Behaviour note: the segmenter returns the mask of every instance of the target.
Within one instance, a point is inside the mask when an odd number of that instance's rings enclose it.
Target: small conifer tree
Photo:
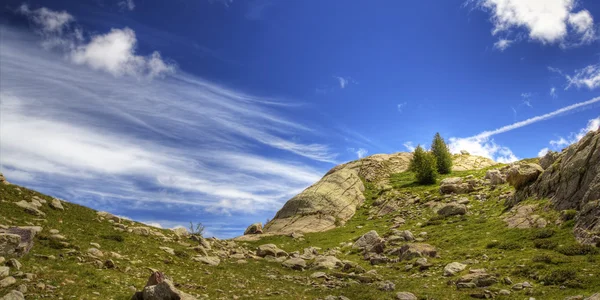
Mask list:
[[[436,160],[435,156],[431,153],[426,151],[419,145],[414,151],[412,159],[410,163],[410,171],[414,172],[417,182],[423,184],[430,184],[435,183],[437,175],[437,167]]]
[[[431,147],[431,153],[435,156],[436,160],[437,168],[438,173],[443,174],[449,174],[452,169],[452,156],[444,140],[439,133],[436,133],[433,140]]]

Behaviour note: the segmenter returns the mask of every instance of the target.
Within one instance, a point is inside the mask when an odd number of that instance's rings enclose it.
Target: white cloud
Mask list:
[[[403,142],[403,146],[408,150],[411,152],[413,152],[414,151],[416,147],[414,146],[413,142],[409,141],[404,143]]]
[[[471,155],[475,155],[489,158],[497,162],[508,163],[520,160],[508,147],[501,146],[497,144],[493,140],[488,137],[480,137],[458,138],[453,137],[449,139],[449,148],[452,153],[458,153],[462,150],[468,151]]]
[[[146,223],[143,223],[149,226],[161,229],[163,228],[161,224],[156,222],[150,222]]]
[[[119,7],[124,10],[126,9],[131,11],[135,9],[135,4],[133,0],[123,0],[118,3]]]
[[[74,17],[65,11],[53,11],[48,9],[44,7],[38,9],[32,10],[25,3],[19,7],[18,12],[26,16],[34,23],[45,33],[61,33],[70,22],[74,21]]]
[[[340,88],[343,89],[348,85],[350,79],[338,76],[333,76],[338,80]]]
[[[407,105],[407,102],[405,102],[397,104],[397,109],[399,112],[403,112],[403,108]]]
[[[503,51],[509,47],[514,42],[513,40],[505,39],[499,39],[498,41],[494,43],[494,48],[500,51]]]
[[[368,150],[367,150],[363,148],[357,148],[359,149],[353,148],[348,148],[347,150],[352,153],[356,154],[359,159],[364,157],[368,154]]]
[[[526,29],[530,39],[545,44],[553,44],[558,43],[564,46],[588,43],[595,39],[595,35],[593,20],[588,10],[573,11],[576,7],[575,0],[468,0],[467,3],[475,3],[479,7],[491,13],[491,21],[494,27],[492,31],[493,36],[502,33],[509,35],[514,35],[517,28]]]
[[[554,87],[553,86],[550,90],[550,93],[549,93],[552,98],[557,98],[558,96],[556,92],[556,88]]]
[[[135,50],[137,41],[134,31],[128,28],[124,29],[112,29],[108,34],[94,36],[88,44],[81,45],[74,49],[70,55],[72,61],[77,64],[84,64],[89,66],[94,69],[106,71],[115,76],[129,75],[138,76],[142,76],[147,75],[151,77],[175,71],[173,66],[163,61],[158,52],[154,52],[150,57],[144,57],[135,54]]]
[[[582,128],[577,132],[571,132],[567,138],[558,136],[558,138],[549,142],[552,148],[556,150],[560,150],[572,144],[577,142],[583,138],[588,132],[595,131],[600,129],[600,116],[593,119],[588,120],[586,127]]]
[[[543,157],[550,151],[549,148],[545,148],[541,149],[538,153],[538,157],[540,158]]]
[[[566,89],[568,89],[572,86],[576,86],[577,88],[586,87],[591,90],[600,87],[600,63],[595,65],[591,65],[579,70],[576,70],[574,75],[570,76],[571,75],[565,75],[568,83]]]
[[[22,5],[18,11],[27,16],[39,28],[39,32],[43,38],[43,46],[47,48],[58,48],[64,51],[66,56],[75,64],[86,65],[96,70],[105,71],[117,77],[126,75],[151,78],[162,75],[173,73],[176,65],[164,61],[159,52],[155,51],[148,56],[144,56],[136,54],[137,41],[135,32],[129,28],[117,29],[113,28],[109,33],[92,35],[89,41],[85,41],[84,34],[80,28],[69,29],[68,25],[75,20],[68,12],[59,12],[50,10],[44,7],[32,11],[26,5]],[[128,0],[127,4],[130,8],[135,6],[132,1]]]
[[[312,129],[284,117],[284,112],[293,107],[272,99],[251,96],[229,89],[181,72],[149,82],[132,77],[116,77],[77,66],[35,45],[36,41],[8,28],[2,28],[3,40],[0,45],[1,108],[2,114],[0,147],[3,168],[25,172],[35,177],[36,183],[66,195],[64,199],[82,202],[93,200],[110,206],[123,201],[143,208],[167,205],[194,207],[200,209],[247,213],[277,210],[284,201],[320,178],[321,172],[304,164],[305,158],[330,162],[335,156],[327,145],[303,141],[315,139],[318,128]]]

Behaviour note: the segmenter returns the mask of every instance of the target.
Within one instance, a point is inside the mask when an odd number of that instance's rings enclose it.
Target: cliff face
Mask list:
[[[586,243],[595,243],[600,242],[600,130],[589,133],[576,143],[571,145],[560,153],[549,153],[540,160],[545,169],[533,184],[516,191],[515,196],[510,204],[513,205],[530,197],[539,198],[549,198],[554,208],[558,210],[578,210],[578,214],[574,232],[579,241]]]
[[[353,216],[356,210],[365,200],[363,193],[365,188],[362,180],[382,187],[389,184],[388,180],[391,174],[407,171],[413,153],[396,153],[394,154],[377,154],[354,161],[339,165],[333,168],[319,181],[288,201],[276,215],[265,227],[265,233],[284,234],[295,232],[319,232],[328,230],[343,224]],[[492,165],[496,162],[486,158],[467,155],[454,155],[454,170],[480,169]]]

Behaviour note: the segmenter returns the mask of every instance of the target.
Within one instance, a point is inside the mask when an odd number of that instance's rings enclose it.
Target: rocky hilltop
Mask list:
[[[407,171],[413,153],[405,153],[401,152],[393,154],[377,154],[354,161],[339,165],[333,168],[319,181],[288,201],[269,223],[265,227],[264,232],[274,234],[289,234],[295,232],[317,232],[329,230],[344,224],[354,215],[357,208],[364,203],[365,199],[363,193],[365,189],[365,183],[373,184],[382,190],[389,186],[390,175]],[[453,157],[453,171],[477,170],[497,164],[492,160],[483,157],[475,156],[464,153]]]

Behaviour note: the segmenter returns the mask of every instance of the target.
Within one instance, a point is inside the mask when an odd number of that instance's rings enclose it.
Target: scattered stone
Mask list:
[[[418,299],[413,293],[407,292],[398,292],[396,295],[396,299],[399,300],[418,300]]]
[[[536,206],[534,205],[517,205],[510,210],[504,220],[509,228],[541,228],[546,227],[548,222],[542,217],[534,213]]]
[[[498,293],[500,295],[510,295],[511,293],[510,291],[505,289],[501,289]]]
[[[87,253],[95,257],[103,257],[104,255],[104,253],[98,249],[96,248],[89,248],[87,251]]]
[[[326,269],[330,270],[339,267],[343,266],[343,264],[339,259],[334,256],[320,256],[315,259],[315,260],[312,265],[313,270],[314,269]]]
[[[462,204],[453,203],[449,203],[444,206],[438,210],[438,214],[445,217],[457,215],[462,215],[466,214],[467,210],[466,206]]]
[[[189,300],[197,300],[197,298],[185,293],[178,290],[171,281],[165,279],[164,274],[160,272],[153,272],[144,288],[141,292],[136,292],[130,300],[164,300],[168,299]]]
[[[351,248],[355,249],[359,249],[363,250],[367,252],[372,252],[381,253],[383,249],[384,245],[384,239],[381,238],[375,230],[371,230],[363,235],[359,238],[358,238]]]
[[[485,179],[489,179],[491,184],[494,185],[498,185],[506,183],[506,179],[505,178],[499,170],[495,169],[493,170],[489,170],[486,172]]]
[[[309,276],[312,278],[326,278],[327,276],[325,272],[316,272],[312,274]]]
[[[258,222],[256,223],[254,223],[247,227],[247,228],[244,233],[244,235],[257,234],[262,234],[263,232],[263,228],[262,223]]]
[[[10,259],[6,262],[6,266],[10,267],[11,268],[16,269],[17,271],[21,269],[22,265],[17,259],[13,258],[11,259]]]
[[[102,211],[98,211],[100,212],[97,212],[97,215],[103,218],[114,221],[115,223],[119,223],[121,222],[121,218],[107,212]]]
[[[53,198],[49,204],[50,207],[57,210],[64,210],[64,208],[60,200],[55,198]]]
[[[91,241],[90,245],[96,248],[100,249],[101,248],[100,244],[92,242]]]
[[[444,268],[444,276],[452,276],[459,272],[463,271],[466,267],[466,265],[458,262],[453,262],[449,264],[447,264]]]
[[[398,251],[392,251],[393,254],[398,254],[401,260],[410,260],[414,258],[427,257],[437,257],[437,251],[435,247],[428,244],[420,243],[412,243],[410,244],[406,244],[396,250]]]
[[[0,267],[0,278],[4,278],[8,276],[9,276],[10,272],[10,268],[9,267],[1,266]]]
[[[0,281],[0,288],[5,288],[12,285],[16,283],[16,279],[14,277],[10,276],[8,276],[1,280]]]
[[[290,268],[296,270],[302,270],[306,268],[306,261],[298,257],[296,258],[291,258],[286,260],[281,264],[285,267]]]
[[[5,297],[0,298],[0,300],[25,300],[25,298],[22,292],[21,291],[13,290],[4,296]]]
[[[257,248],[256,255],[260,257],[264,257],[268,255],[275,257],[287,257],[288,255],[284,250],[280,249],[275,245],[273,244],[263,244],[265,245],[261,245]]]
[[[129,229],[130,232],[138,235],[145,236],[149,236],[151,233],[150,229],[147,227],[133,227]]]
[[[396,290],[395,289],[395,285],[393,282],[389,281],[383,281],[378,284],[378,289],[384,291],[388,292]]]
[[[440,193],[445,194],[452,194],[450,193],[460,194],[472,192],[474,188],[469,184],[462,181],[464,180],[460,177],[451,177],[445,179],[441,181],[440,186]]]
[[[168,247],[162,246],[160,246],[159,249],[160,249],[168,253],[168,254],[175,255],[174,249]]]
[[[218,257],[214,256],[207,256],[203,257],[201,256],[197,256],[192,259],[194,260],[212,266],[217,266],[220,264],[220,260]]]
[[[493,275],[482,272],[475,272],[477,273],[472,273],[461,276],[457,281],[457,288],[465,288],[486,287],[492,285],[498,282],[497,278]]]
[[[104,267],[108,269],[112,269],[116,267],[116,266],[113,260],[109,259],[104,262]]]

